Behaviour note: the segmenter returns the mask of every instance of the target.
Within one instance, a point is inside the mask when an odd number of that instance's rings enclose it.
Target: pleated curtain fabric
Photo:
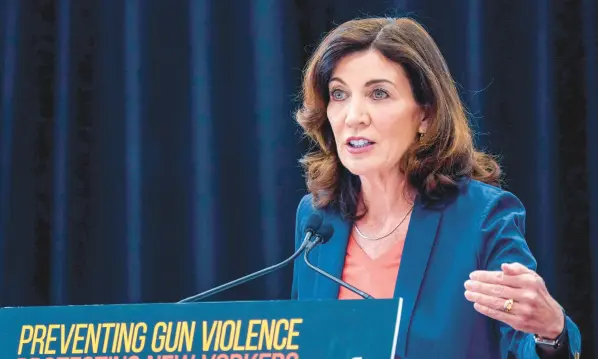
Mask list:
[[[424,23],[444,53],[470,113],[479,146],[501,156],[509,189],[521,198],[528,211],[527,238],[550,290],[581,327],[586,357],[592,357],[598,338],[598,104],[598,10],[595,0],[546,1],[418,0],[401,1],[313,0],[298,1],[134,0],[0,0],[0,306],[174,301],[282,260],[292,252],[296,206],[306,189],[297,159],[309,148],[293,118],[303,67],[317,41],[334,25],[355,17],[408,15]],[[216,296],[216,300],[278,299],[289,298],[291,267]]]

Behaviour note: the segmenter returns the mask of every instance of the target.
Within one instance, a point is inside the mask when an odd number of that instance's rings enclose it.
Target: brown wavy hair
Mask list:
[[[400,161],[399,169],[405,176],[409,184],[416,189],[424,201],[439,201],[457,190],[459,182],[465,179],[473,179],[496,186],[500,186],[501,169],[493,157],[475,149],[465,110],[445,60],[433,39],[419,23],[409,18],[368,18],[348,21],[327,34],[311,57],[306,66],[301,94],[302,105],[296,113],[296,119],[306,134],[315,144],[315,148],[303,157],[300,162],[305,170],[306,183],[317,207],[332,205],[345,216],[356,220],[366,213],[357,214],[361,187],[359,178],[348,171],[341,163],[337,155],[334,137],[326,113],[329,97],[328,84],[336,64],[345,56],[355,52],[374,49],[390,60],[401,65],[407,74],[415,100],[424,109],[429,122],[427,131],[420,140],[415,139]]]

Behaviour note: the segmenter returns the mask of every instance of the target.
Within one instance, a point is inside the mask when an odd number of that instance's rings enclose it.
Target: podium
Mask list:
[[[403,299],[352,300],[220,302],[174,304],[142,304],[0,308],[0,358],[105,359],[344,359],[373,359],[394,358],[394,350],[398,336]]]

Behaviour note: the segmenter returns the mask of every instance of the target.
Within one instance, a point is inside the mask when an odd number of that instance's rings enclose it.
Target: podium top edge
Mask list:
[[[208,301],[181,303],[171,302],[154,302],[132,303],[116,303],[104,304],[100,303],[84,304],[47,305],[23,306],[0,306],[0,310],[14,310],[32,308],[84,308],[107,307],[131,307],[168,306],[209,305],[223,305],[242,304],[246,305],[257,304],[306,304],[311,305],[317,303],[345,303],[343,305],[359,303],[372,302],[380,303],[385,302],[397,303],[402,298],[394,298],[390,299],[348,299],[344,300],[332,299],[296,300],[279,300],[225,301]]]

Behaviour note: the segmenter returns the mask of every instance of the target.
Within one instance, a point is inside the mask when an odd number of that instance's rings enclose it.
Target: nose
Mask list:
[[[367,126],[369,123],[369,117],[366,110],[364,104],[360,101],[355,100],[351,100],[348,106],[347,115],[345,119],[346,126],[352,127]]]

